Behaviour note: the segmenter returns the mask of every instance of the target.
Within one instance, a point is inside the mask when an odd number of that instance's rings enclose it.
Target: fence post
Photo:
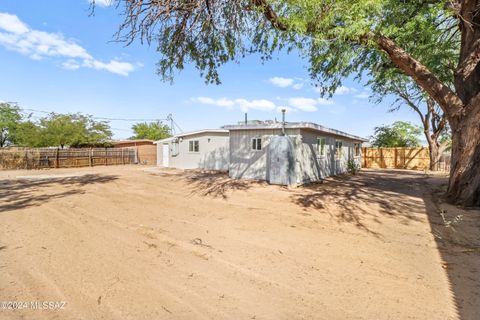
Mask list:
[[[363,149],[363,158],[364,166],[362,167],[367,168],[367,151],[366,147],[361,148]]]
[[[89,153],[89,166],[92,167],[93,165],[93,158],[92,160],[93,154],[93,150],[94,149],[90,148]]]
[[[122,165],[125,165],[124,153],[124,149],[122,147],[121,149],[121,155],[122,161]]]
[[[59,148],[57,147],[56,149],[55,160],[56,158],[55,163],[55,168],[59,168]]]
[[[105,146],[105,166],[109,165],[108,164],[107,155],[107,149]]]

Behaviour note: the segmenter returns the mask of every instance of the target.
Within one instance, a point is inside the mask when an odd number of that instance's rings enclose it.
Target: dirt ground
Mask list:
[[[323,183],[292,189],[260,183],[232,180],[225,175],[194,172],[163,171],[154,167],[119,166],[39,171],[0,171],[0,301],[66,302],[63,308],[0,310],[1,319],[480,319],[480,211],[465,211],[442,203],[440,197],[446,178],[428,176],[420,172],[393,170],[367,170],[356,176],[329,179]]]

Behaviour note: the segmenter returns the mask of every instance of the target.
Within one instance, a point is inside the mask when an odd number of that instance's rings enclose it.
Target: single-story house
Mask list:
[[[317,124],[308,122],[283,122],[265,121],[234,125],[227,125],[222,128],[229,130],[230,134],[229,146],[230,154],[229,174],[232,178],[243,179],[264,180],[272,184],[289,185],[299,185],[320,180],[328,176],[336,175],[346,172],[348,160],[352,160],[361,166],[361,143],[368,140],[338,130],[327,128]]]
[[[185,133],[177,134],[169,138],[164,139],[154,142],[157,146],[157,165],[165,167],[172,167],[182,169],[193,169],[216,170],[228,171],[229,165],[229,131],[224,129],[208,129],[204,130],[194,131]]]
[[[145,139],[138,139],[134,140],[124,140],[112,141],[113,148],[133,148],[137,150],[137,157],[136,162],[143,164],[151,165],[155,165],[157,162],[157,149],[155,145],[153,140]]]

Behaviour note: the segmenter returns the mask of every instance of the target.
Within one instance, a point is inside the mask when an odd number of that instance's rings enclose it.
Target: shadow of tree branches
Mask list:
[[[192,195],[195,194],[203,196],[209,196],[226,199],[228,198],[228,193],[234,191],[245,191],[251,188],[255,182],[243,180],[238,180],[230,178],[227,173],[215,171],[202,171],[193,170],[185,172],[184,177],[190,186]]]
[[[66,177],[36,178],[34,177],[26,179],[6,180],[0,180],[0,212],[6,212],[23,208],[39,205],[46,202],[77,194],[82,194],[85,192],[82,187],[90,184],[107,183],[116,179],[118,176],[110,175],[87,174],[86,175]],[[59,192],[49,192],[48,188],[61,186],[68,187],[70,190]]]

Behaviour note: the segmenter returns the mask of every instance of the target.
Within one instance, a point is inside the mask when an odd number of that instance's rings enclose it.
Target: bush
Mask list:
[[[356,175],[360,170],[360,166],[355,160],[351,159],[347,161],[347,169],[348,173],[353,174],[351,175]]]

